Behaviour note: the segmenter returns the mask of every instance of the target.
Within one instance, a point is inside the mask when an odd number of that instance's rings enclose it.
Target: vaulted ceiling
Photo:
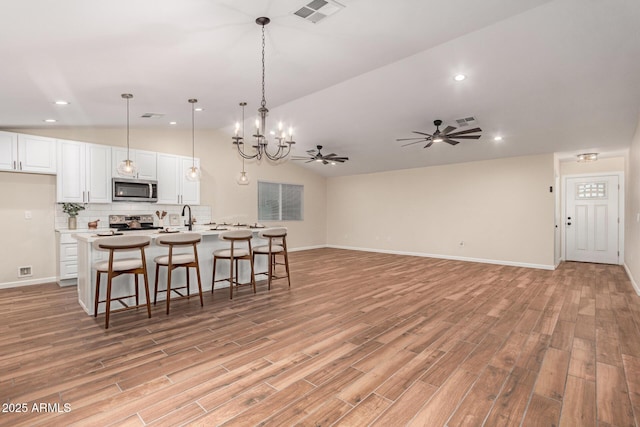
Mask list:
[[[198,128],[222,129],[230,135],[240,115],[239,101],[247,101],[247,123],[252,123],[261,98],[261,28],[253,21],[263,15],[273,20],[266,28],[266,94],[270,126],[282,120],[295,126],[296,155],[323,144],[323,152],[350,156],[350,162],[332,167],[313,163],[305,166],[327,176],[353,174],[504,157],[559,152],[568,156],[585,151],[616,153],[629,147],[640,109],[640,2],[633,0],[399,0],[389,1],[339,0],[344,9],[314,25],[292,14],[311,0],[186,0],[113,0],[108,2],[34,0],[5,2],[0,19],[0,56],[4,65],[0,85],[0,128],[11,129],[46,127],[125,127],[125,106],[120,93],[133,93],[131,128],[190,128],[190,98],[199,98]],[[422,143],[404,147],[395,139],[413,136],[412,131],[433,132],[435,118],[455,127],[455,119],[473,116],[483,131],[481,140],[466,140],[455,146],[438,143],[425,150]],[[455,73],[466,74],[466,81],[453,81]],[[61,98],[71,103],[65,107],[53,104]],[[143,113],[158,113],[160,118],[142,118]],[[49,117],[58,120],[52,124],[42,122]]]

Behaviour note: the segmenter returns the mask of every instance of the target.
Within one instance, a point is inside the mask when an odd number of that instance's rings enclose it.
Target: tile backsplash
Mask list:
[[[164,205],[148,203],[114,203],[110,204],[89,204],[85,205],[85,209],[79,212],[77,218],[77,229],[84,229],[88,228],[88,223],[99,219],[98,228],[108,228],[109,222],[108,215],[122,215],[151,214],[154,218],[154,224],[157,225],[158,219],[154,212],[159,211],[166,211],[165,225],[168,226],[169,215],[174,214],[181,215],[183,206],[174,205]],[[196,220],[196,224],[203,224],[211,222],[211,207],[203,205],[195,205],[191,207],[192,215]],[[55,215],[55,225],[56,229],[63,230],[68,228],[68,215],[62,211],[62,204],[56,204]]]

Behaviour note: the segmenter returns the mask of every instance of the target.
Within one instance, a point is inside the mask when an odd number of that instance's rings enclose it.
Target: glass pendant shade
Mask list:
[[[249,176],[248,176],[247,172],[243,171],[241,171],[236,180],[239,185],[248,185],[250,182]]]
[[[117,169],[119,175],[124,176],[128,176],[135,177],[137,173],[137,168],[135,164],[132,160],[126,159],[119,163]]]
[[[127,120],[126,125],[127,156],[127,158],[118,164],[117,170],[119,175],[123,176],[136,177],[137,173],[137,168],[134,162],[129,158],[130,148],[129,135],[130,131],[129,116],[129,100],[134,96],[131,94],[122,94],[121,97],[126,100],[126,106],[127,104],[126,112],[127,110],[126,116]]]
[[[199,168],[195,166],[191,166],[193,167],[188,168],[186,172],[185,177],[188,181],[193,181],[191,182],[199,181],[201,177],[201,172]]]
[[[192,155],[193,163],[192,167],[188,168],[185,174],[185,178],[189,181],[193,182],[200,181],[201,176],[201,172],[199,168],[195,166],[195,104],[199,101],[196,99],[190,99],[187,101],[191,104],[192,126]]]

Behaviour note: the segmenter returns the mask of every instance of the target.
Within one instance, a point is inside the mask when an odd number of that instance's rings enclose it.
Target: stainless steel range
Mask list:
[[[154,226],[153,215],[151,214],[141,214],[139,215],[109,215],[109,227],[118,231],[133,231],[150,230],[161,229],[162,227]]]

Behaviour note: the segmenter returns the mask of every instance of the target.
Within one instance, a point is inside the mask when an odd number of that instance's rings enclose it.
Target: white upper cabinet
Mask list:
[[[57,202],[94,203],[111,203],[111,147],[97,144],[90,144],[72,141],[60,140],[58,144],[58,158],[60,169],[57,175]]]
[[[137,168],[137,176],[134,178],[153,180],[157,180],[157,153],[149,151],[129,149],[129,157],[135,164]],[[122,161],[127,159],[127,149],[120,147],[112,147],[112,176],[117,177],[118,175],[117,167]]]
[[[48,174],[56,174],[56,140],[52,138],[20,134],[9,132],[0,132],[0,170]]]
[[[200,202],[200,185],[199,181],[193,182],[187,180],[185,176],[187,170],[192,166],[193,162],[191,157],[180,156],[158,153],[157,159],[158,171],[158,204],[189,204],[198,205]],[[199,159],[195,158],[196,166],[199,166]]]

